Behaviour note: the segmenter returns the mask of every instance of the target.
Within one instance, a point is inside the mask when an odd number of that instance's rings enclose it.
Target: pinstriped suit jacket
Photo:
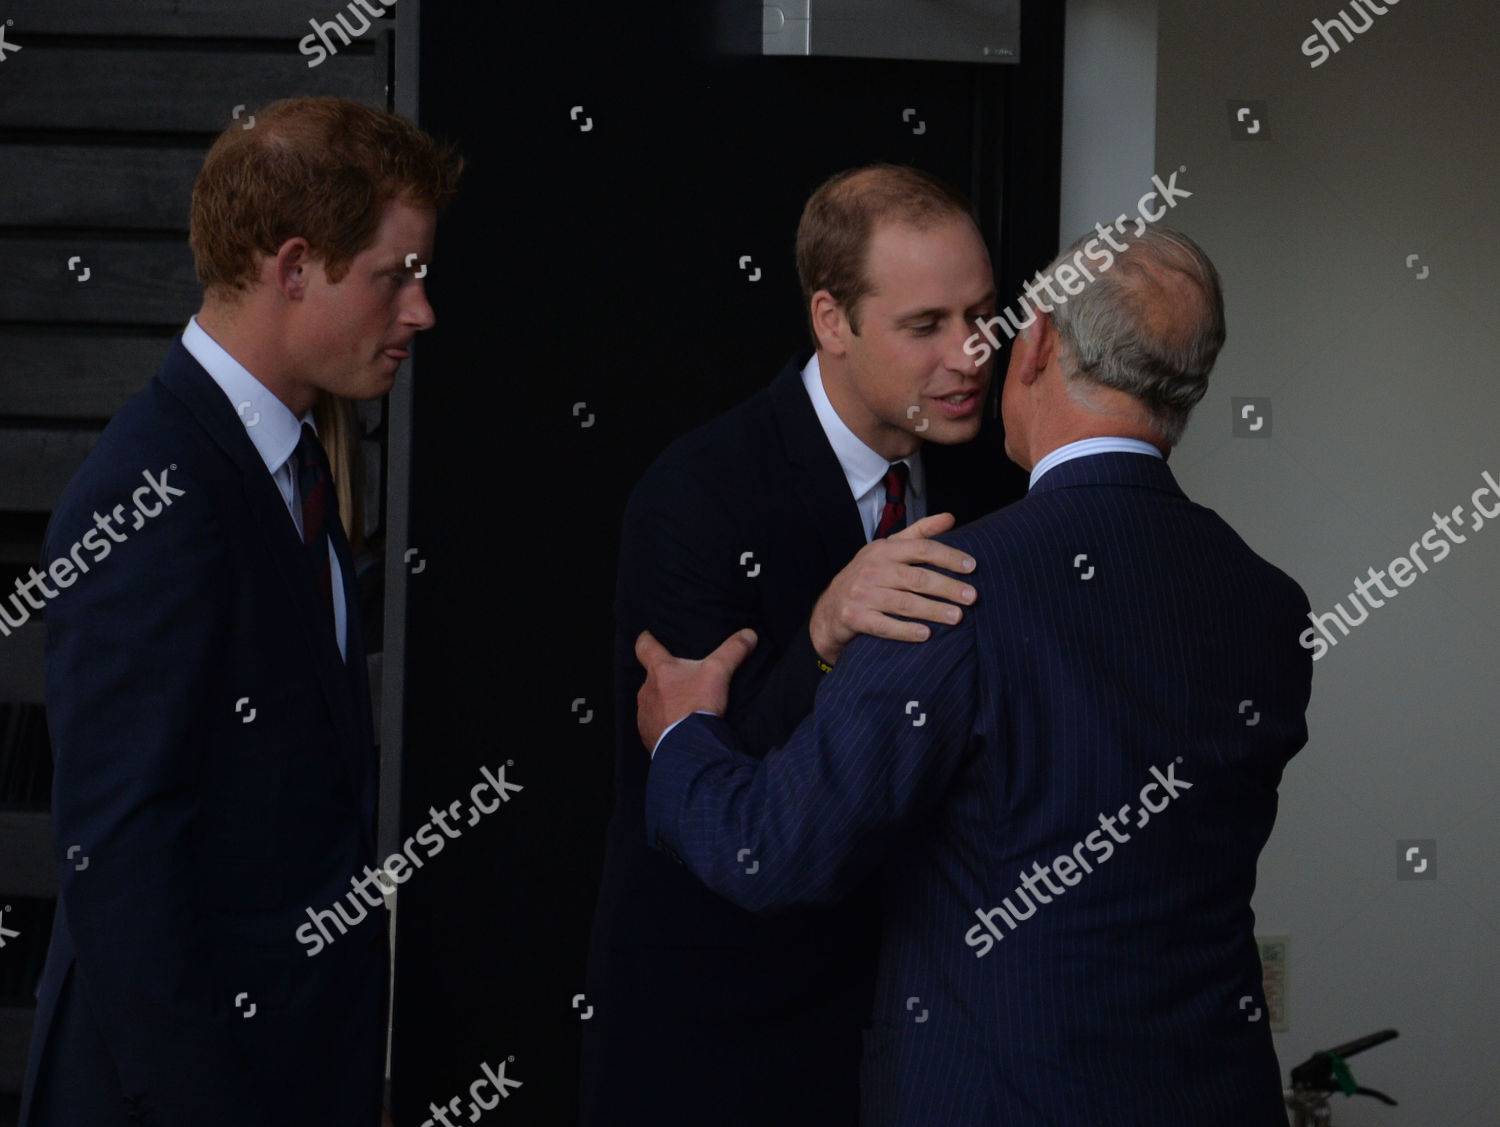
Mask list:
[[[782,747],[758,760],[738,751],[734,730],[717,717],[694,715],[666,736],[651,765],[646,808],[649,840],[675,851],[712,890],[757,913],[834,900],[877,869],[886,903],[874,1028],[867,1036],[862,1076],[862,1124],[1113,1127],[1205,1121],[1225,1127],[1280,1127],[1279,1073],[1263,1006],[1251,907],[1257,858],[1273,826],[1283,765],[1306,743],[1312,660],[1296,640],[1310,605],[1296,582],[1256,555],[1220,517],[1186,499],[1163,461],[1137,453],[1108,453],[1066,461],[1045,475],[1023,500],[939,538],[974,555],[977,601],[958,626],[938,626],[923,645],[858,636],[818,690],[814,711]]]
[[[635,698],[645,674],[633,655],[636,636],[647,628],[676,654],[703,657],[736,627],[754,626],[761,644],[735,680],[726,716],[753,755],[782,743],[809,712],[821,681],[807,624],[820,593],[866,542],[849,484],[801,381],[806,354],[793,359],[765,389],[668,446],[633,489],[622,526],[614,650],[617,795],[590,944],[588,992],[599,1012],[583,1029],[580,1099],[584,1127],[700,1127],[847,1127],[858,1119],[860,1042],[874,979],[875,914],[871,896],[850,896],[835,908],[786,913],[775,920],[756,918],[708,892],[691,874],[647,845],[643,813],[648,757],[635,728]],[[988,441],[985,437],[963,447],[924,447],[929,513],[951,510],[962,524],[1024,493],[1024,474],[978,456]]]

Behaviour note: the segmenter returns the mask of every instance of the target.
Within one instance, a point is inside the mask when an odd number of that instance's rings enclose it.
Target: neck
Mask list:
[[[839,358],[832,357],[820,349],[818,353],[820,376],[825,393],[836,414],[861,442],[890,462],[915,454],[922,448],[922,439],[904,430],[883,424],[865,409],[849,385],[847,364]]]
[[[205,302],[196,316],[199,326],[237,362],[247,370],[299,419],[314,407],[317,396],[317,389],[298,380],[285,370],[279,359],[276,344],[282,334],[259,323],[250,311]]]
[[[1114,388],[1078,385],[1066,387],[1060,372],[1053,372],[1048,388],[1031,419],[1031,433],[1027,444],[1031,463],[1026,469],[1033,469],[1038,462],[1056,449],[1088,438],[1113,437],[1138,439],[1154,446],[1166,457],[1171,447],[1149,422],[1145,407],[1133,397]]]

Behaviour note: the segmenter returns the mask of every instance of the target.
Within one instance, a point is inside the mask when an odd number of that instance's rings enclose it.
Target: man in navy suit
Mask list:
[[[205,300],[150,385],[119,412],[57,504],[45,545],[58,588],[47,612],[47,707],[55,760],[52,827],[61,886],[28,1065],[22,1127],[102,1127],[133,1122],[171,1127],[252,1127],[380,1123],[386,1023],[387,938],[384,905],[366,880],[375,862],[376,777],[369,690],[350,554],[311,408],[321,394],[368,400],[388,392],[414,335],[435,322],[420,279],[431,256],[437,215],[455,192],[462,162],[399,117],[336,98],[279,101],[226,131],[211,148],[194,188],[190,237]],[[314,911],[330,937],[315,957],[295,935]],[[354,885],[372,910],[333,914]]]
[[[857,632],[920,642],[928,627],[907,618],[948,623],[973,592],[967,583],[915,565],[928,563],[961,573],[967,555],[929,538],[1021,494],[1021,480],[963,458],[981,425],[990,367],[963,350],[979,319],[994,311],[990,259],[965,201],[929,176],[909,168],[874,166],[833,176],[807,202],[797,236],[799,273],[817,354],[796,358],[765,390],[667,448],[636,486],[624,517],[616,605],[617,798],[591,943],[588,997],[596,1013],[583,1029],[582,1118],[586,1126],[846,1127],[857,1119],[860,1028],[867,1022],[874,975],[873,901],[861,893],[834,909],[809,909],[765,921],[711,894],[687,872],[647,846],[643,809],[647,756],[635,726],[635,696],[644,676],[633,652],[636,635],[649,628],[682,652],[702,657],[736,626],[755,624],[764,642],[737,680],[726,717],[752,756],[781,743],[809,711],[821,680]]]
[[[1312,659],[1297,641],[1309,604],[1298,584],[1254,553],[1216,514],[1187,500],[1166,464],[1225,337],[1218,275],[1199,247],[1183,235],[1155,228],[1135,237],[1066,302],[1039,310],[1012,351],[1002,395],[1007,454],[1032,474],[1027,498],[940,538],[974,557],[978,601],[921,646],[874,637],[855,638],[818,692],[813,713],[777,751],[748,757],[722,715],[733,670],[757,644],[751,630],[734,635],[704,662],[676,660],[647,632],[636,649],[649,674],[639,697],[642,742],[654,748],[646,800],[647,833],[719,894],[756,913],[837,901],[877,869],[885,897],[876,1014],[863,1059],[862,1114],[868,1124],[1093,1127],[1199,1122],[1231,1127],[1284,1125],[1277,1065],[1266,1021],[1250,904],[1259,853],[1272,829],[1282,768],[1305,742]],[[1077,259],[1072,247],[1046,275]]]

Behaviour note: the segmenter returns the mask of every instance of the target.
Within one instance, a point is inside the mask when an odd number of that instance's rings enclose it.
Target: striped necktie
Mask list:
[[[312,427],[304,422],[297,452],[297,477],[302,506],[302,534],[309,564],[313,569],[318,591],[328,611],[330,628],[334,626],[328,521],[338,518],[338,501],[332,487],[330,470],[325,453]]]
[[[884,480],[886,495],[885,504],[873,539],[885,538],[906,528],[905,495],[910,467],[904,462],[896,462],[890,464]]]

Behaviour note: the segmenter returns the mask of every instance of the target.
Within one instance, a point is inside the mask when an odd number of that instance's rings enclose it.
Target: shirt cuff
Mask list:
[[[688,717],[684,716],[667,727],[657,741],[651,752],[652,759],[666,737],[677,725],[683,722]],[[699,714],[715,716],[719,715],[709,710],[701,710],[696,710],[695,714]]]

